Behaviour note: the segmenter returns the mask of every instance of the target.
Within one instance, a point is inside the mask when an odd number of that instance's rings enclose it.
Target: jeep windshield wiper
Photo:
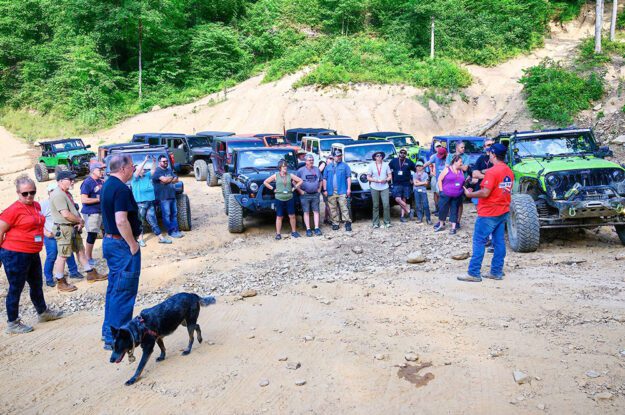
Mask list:
[[[250,169],[256,172],[257,173],[259,173],[259,170],[255,167],[249,166],[245,166],[247,167],[242,167],[241,169],[242,171],[248,169]]]

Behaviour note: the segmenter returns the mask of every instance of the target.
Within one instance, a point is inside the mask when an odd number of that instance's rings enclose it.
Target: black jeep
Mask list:
[[[118,144],[116,145],[111,145],[107,154],[103,161],[106,165],[106,176],[110,174],[109,167],[109,162],[111,157],[115,154],[125,154],[131,157],[135,166],[141,165],[147,156],[152,156],[153,158],[147,162],[144,167],[145,170],[151,170],[153,161],[154,163],[160,156],[164,155],[171,160],[172,156],[166,146],[153,146],[141,147],[131,144]],[[187,231],[191,231],[191,209],[188,195],[184,193],[184,185],[181,181],[175,184],[178,216],[177,217],[180,230]],[[157,217],[160,217],[160,207],[156,203]],[[146,221],[143,224],[144,230],[150,228]],[[131,182],[127,184],[131,187]]]
[[[225,172],[225,165],[231,163],[231,157],[233,149],[247,147],[264,147],[265,145],[263,141],[257,138],[237,136],[225,136],[223,137],[215,137],[212,144],[212,152],[210,156],[206,180],[208,186],[213,187],[218,186],[219,180]]]
[[[289,173],[295,173],[298,167],[297,153],[293,149],[270,147],[268,148],[243,148],[235,149],[232,154],[232,163],[227,165],[226,172],[222,178],[222,190],[224,197],[225,210],[228,217],[228,230],[232,233],[241,233],[244,229],[244,217],[249,216],[256,216],[273,214],[275,210],[275,197],[274,193],[265,189],[263,183],[265,179],[278,171],[278,162],[285,159],[288,163]],[[300,199],[295,193],[296,203]]]

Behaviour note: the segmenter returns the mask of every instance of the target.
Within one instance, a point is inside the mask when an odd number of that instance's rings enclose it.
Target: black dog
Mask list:
[[[166,351],[162,338],[174,332],[179,325],[187,326],[189,340],[188,347],[183,351],[182,355],[189,355],[194,341],[194,332],[197,332],[197,340],[202,343],[201,329],[197,321],[199,314],[200,306],[207,306],[216,302],[215,298],[210,296],[203,298],[191,293],[180,293],[174,295],[156,306],[141,311],[140,315],[118,329],[111,327],[112,333],[114,337],[113,350],[110,360],[111,363],[120,363],[127,352],[130,364],[135,361],[134,348],[141,345],[143,352],[138,368],[132,378],[127,381],[125,385],[131,385],[138,380],[154,348],[156,342],[162,352],[156,361],[161,361],[165,359]]]

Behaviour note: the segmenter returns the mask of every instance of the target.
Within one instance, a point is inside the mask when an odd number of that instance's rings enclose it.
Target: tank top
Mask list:
[[[283,177],[278,173],[276,173],[276,199],[283,201],[287,201],[293,198],[292,186],[290,174],[288,173]]]
[[[464,190],[463,188],[464,180],[464,174],[462,170],[458,170],[456,174],[449,168],[447,173],[442,181],[442,191],[446,196],[451,197],[457,197],[463,194]]]

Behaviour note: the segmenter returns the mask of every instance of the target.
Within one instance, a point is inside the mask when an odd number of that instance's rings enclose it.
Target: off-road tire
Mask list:
[[[49,180],[49,173],[46,166],[44,162],[39,162],[34,166],[34,170],[35,176],[38,182],[44,182]]]
[[[238,203],[234,195],[230,194],[228,201],[229,206],[228,209],[229,213],[228,218],[228,229],[230,233],[243,233],[244,229],[243,207]]]
[[[508,238],[512,251],[525,253],[537,251],[540,239],[540,224],[537,209],[534,200],[530,195],[524,194],[513,194],[510,206],[510,211],[507,223]]]
[[[190,202],[187,194],[180,194],[176,196],[177,210],[177,217],[178,221],[179,229],[183,231],[191,231],[191,213]]]
[[[208,165],[206,161],[207,160],[199,159],[194,162],[194,166],[193,168],[196,181],[202,181],[206,180],[208,172]]]
[[[206,179],[208,187],[214,187],[218,186],[218,178],[216,173],[214,164],[212,163],[208,163],[207,168],[207,175]]]
[[[618,236],[622,244],[625,245],[625,225],[615,225],[615,229]]]
[[[60,164],[55,167],[55,176],[62,171],[70,171],[70,170],[69,166]]]
[[[228,215],[229,211],[229,197],[232,193],[230,185],[231,176],[229,173],[225,173],[222,177],[222,192],[224,203],[224,210],[226,215]]]

